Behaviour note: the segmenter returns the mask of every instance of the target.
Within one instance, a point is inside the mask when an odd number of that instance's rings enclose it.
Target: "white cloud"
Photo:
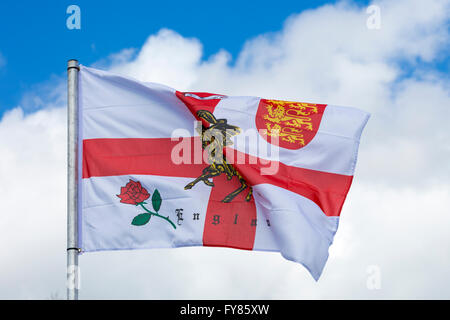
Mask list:
[[[0,250],[1,254],[0,275],[0,298],[48,298],[64,285],[65,275],[58,271],[65,268],[65,224],[66,196],[64,188],[66,181],[65,171],[66,149],[65,109],[61,108],[42,110],[24,117],[23,111],[18,108],[5,114],[0,124],[0,189],[1,195],[0,213]]]
[[[449,1],[385,1],[375,3],[381,7],[381,30],[367,30],[365,9],[348,3],[325,6],[290,16],[280,32],[259,36],[248,41],[234,62],[225,50],[202,61],[202,44],[196,39],[189,39],[165,28],[149,38],[140,50],[126,49],[100,62],[112,70],[145,81],[161,82],[181,90],[197,90],[228,94],[249,95],[354,106],[372,112],[372,117],[362,137],[360,154],[353,186],[346,202],[338,231],[322,278],[316,284],[301,266],[284,260],[277,254],[213,248],[194,248],[86,254],[80,258],[82,277],[81,298],[409,298],[450,298],[450,290],[444,285],[450,281],[447,270],[450,265],[449,249],[450,161],[450,134],[447,123],[450,118],[450,94],[448,78],[427,66],[442,56],[448,46]],[[0,124],[0,191],[2,195],[0,227],[0,246],[3,262],[0,266],[0,298],[48,298],[54,291],[64,297],[65,231],[65,113],[61,107],[64,102],[57,95],[42,100],[53,107],[24,116],[18,108],[5,115]],[[382,285],[381,290],[368,290],[366,269],[370,265],[380,266]]]

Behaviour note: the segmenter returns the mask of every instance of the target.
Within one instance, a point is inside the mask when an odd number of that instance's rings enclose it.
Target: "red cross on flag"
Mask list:
[[[104,250],[166,248],[186,246],[216,246],[242,249],[280,252],[285,258],[303,264],[316,280],[320,277],[328,256],[328,250],[337,229],[341,210],[352,181],[361,133],[370,115],[358,109],[320,104],[198,92],[180,92],[160,84],[144,83],[106,72],[81,66],[79,82],[79,152],[80,156],[79,199],[79,247],[85,252]]]

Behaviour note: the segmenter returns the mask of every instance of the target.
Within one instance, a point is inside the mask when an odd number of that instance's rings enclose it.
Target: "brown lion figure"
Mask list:
[[[231,180],[235,175],[241,184],[239,188],[226,196],[222,201],[226,203],[231,201],[241,192],[248,188],[249,190],[245,198],[246,201],[250,201],[252,194],[252,189],[245,180],[233,166],[227,162],[223,154],[223,149],[225,146],[232,145],[231,137],[237,135],[242,131],[239,127],[228,124],[226,119],[216,119],[211,112],[204,110],[199,110],[196,115],[210,124],[209,129],[202,125],[199,130],[202,140],[202,148],[208,150],[208,158],[210,165],[203,170],[202,175],[191,182],[183,188],[187,190],[190,189],[199,182],[202,181],[207,185],[213,187],[214,183],[208,179],[224,173],[227,175],[227,180]]]

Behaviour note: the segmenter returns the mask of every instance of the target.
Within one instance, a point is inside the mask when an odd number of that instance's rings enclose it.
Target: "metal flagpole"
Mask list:
[[[69,60],[67,68],[68,76],[68,167],[68,172],[67,227],[67,300],[78,300],[78,281],[79,277],[78,266],[78,256],[79,252],[78,243],[78,171],[78,78],[79,66],[77,60]]]

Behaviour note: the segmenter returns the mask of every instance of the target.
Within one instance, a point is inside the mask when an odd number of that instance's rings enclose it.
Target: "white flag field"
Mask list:
[[[79,129],[78,246],[83,252],[180,247],[185,246],[213,246],[239,249],[279,252],[284,258],[302,264],[318,281],[328,258],[328,251],[338,227],[340,214],[351,185],[356,163],[360,137],[369,117],[369,113],[353,108],[306,102],[288,101],[247,96],[230,96],[214,92],[181,92],[161,84],[145,83],[103,71],[81,66],[79,74]]]

